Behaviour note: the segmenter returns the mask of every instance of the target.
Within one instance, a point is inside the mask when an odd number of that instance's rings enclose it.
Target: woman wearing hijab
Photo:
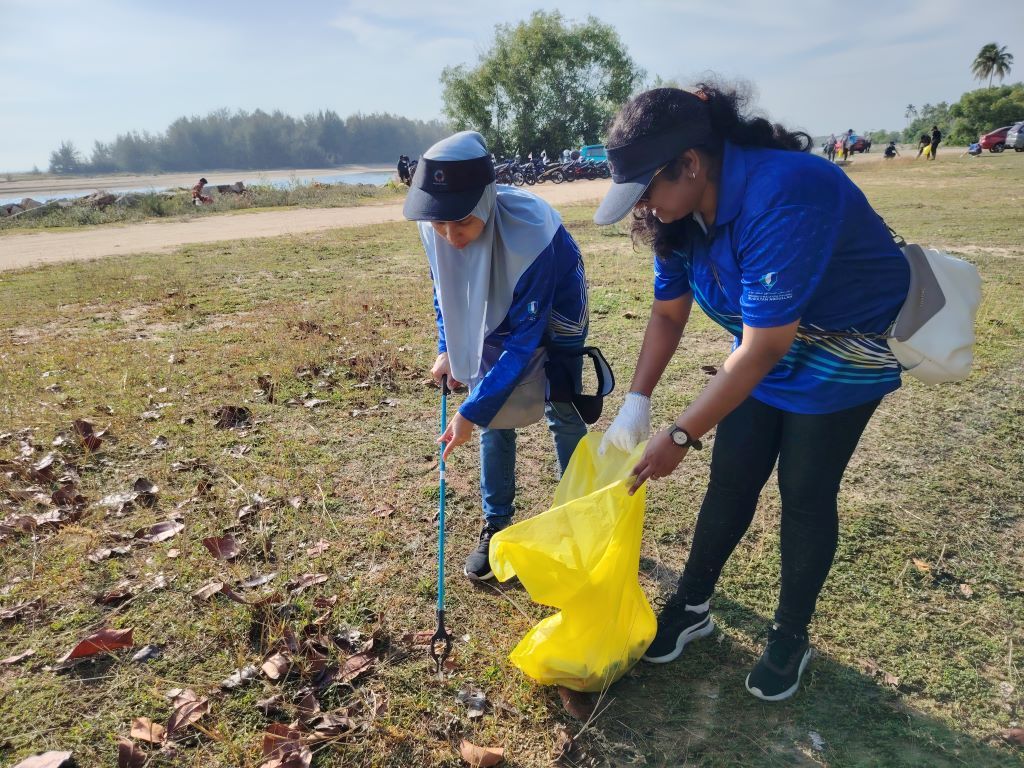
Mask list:
[[[431,372],[435,382],[446,376],[451,383],[466,383],[471,391],[442,436],[446,457],[480,428],[481,493],[484,521],[477,548],[468,556],[463,573],[474,581],[492,578],[488,555],[490,537],[510,524],[514,511],[516,439],[514,411],[521,381],[540,377],[541,394],[537,404],[538,417],[543,399],[543,351],[571,353],[582,349],[588,330],[588,305],[584,268],[580,251],[555,210],[539,197],[512,187],[496,185],[493,159],[480,133],[465,130],[439,142],[425,152],[415,172],[403,211],[406,218],[417,222],[432,276],[439,353]],[[552,433],[559,467],[562,472],[587,428],[576,409],[568,402],[543,403],[543,414]]]
[[[711,634],[710,600],[722,568],[751,523],[761,490],[777,464],[781,501],[781,591],[765,651],[746,679],[747,690],[760,699],[777,702],[794,694],[811,655],[807,629],[836,552],[838,533],[837,495],[847,463],[880,399],[900,386],[900,366],[882,337],[896,317],[909,289],[909,266],[885,225],[862,193],[839,168],[809,153],[810,137],[743,114],[737,94],[702,85],[696,93],[666,87],[642,93],[620,110],[606,143],[614,184],[594,217],[597,224],[610,224],[633,212],[632,235],[654,249],[654,302],[629,394],[604,439],[627,451],[650,434],[650,396],[678,346],[694,302],[734,337],[733,349],[716,374],[671,425],[650,438],[633,486],[668,476],[716,425],[709,484],[698,516],[688,559],[677,589],[659,613],[657,634],[645,656],[646,661],[665,664],[678,657],[688,642]]]

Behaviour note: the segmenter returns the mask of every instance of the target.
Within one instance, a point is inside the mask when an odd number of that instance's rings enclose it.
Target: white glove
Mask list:
[[[609,445],[614,446],[628,454],[641,442],[649,437],[651,432],[650,409],[650,398],[636,392],[629,392],[621,408],[609,428],[605,433],[599,448],[599,454],[604,455]]]

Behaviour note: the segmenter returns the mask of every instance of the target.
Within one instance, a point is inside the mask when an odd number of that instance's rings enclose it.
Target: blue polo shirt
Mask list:
[[[502,407],[521,377],[533,354],[541,346],[565,350],[578,349],[584,345],[589,327],[589,308],[585,270],[582,255],[576,242],[563,226],[559,226],[551,242],[519,279],[514,289],[512,303],[505,318],[487,338],[484,344],[499,347],[502,351],[495,364],[458,409],[461,414],[475,424],[486,427]],[[435,314],[438,330],[438,351],[447,351],[444,321],[434,289]]]
[[[841,169],[822,158],[801,152],[742,147],[725,143],[715,223],[709,232],[691,217],[685,224],[688,245],[673,252],[668,258],[655,258],[655,299],[672,300],[692,291],[694,299],[710,318],[734,335],[734,349],[741,342],[743,325],[760,328],[787,325],[799,319],[800,329],[791,349],[753,391],[754,398],[786,411],[807,414],[831,413],[882,397],[900,386],[900,367],[883,338],[816,337],[815,331],[884,334],[894,320],[909,290],[909,266],[885,225],[859,189]]]

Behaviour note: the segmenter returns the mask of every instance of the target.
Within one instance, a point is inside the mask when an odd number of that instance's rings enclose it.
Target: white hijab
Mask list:
[[[561,223],[559,214],[541,198],[515,188],[490,183],[472,213],[486,223],[481,235],[461,250],[455,248],[433,230],[430,222],[419,222],[419,231],[429,262],[444,325],[446,342],[452,373],[455,379],[474,388],[482,377],[480,370],[484,339],[504,321],[512,303],[514,289],[521,277],[551,242]],[[466,130],[439,142],[424,153],[424,158],[442,160],[466,160],[489,155],[481,134]]]

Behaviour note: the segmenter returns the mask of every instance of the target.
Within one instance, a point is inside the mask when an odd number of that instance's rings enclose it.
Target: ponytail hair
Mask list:
[[[806,152],[811,149],[814,140],[806,132],[790,130],[759,115],[748,112],[749,95],[734,86],[723,86],[703,81],[691,91],[674,88],[656,88],[641,93],[624,105],[614,119],[606,143],[612,146],[627,144],[644,136],[667,132],[695,117],[698,110],[705,110],[713,133],[707,142],[694,148],[711,158],[721,158],[726,140],[740,146]],[[666,258],[678,247],[685,245],[687,228],[684,221],[662,224],[648,210],[641,208],[633,212],[631,236],[635,245],[643,244],[653,248],[659,258]],[[681,159],[677,158],[662,171],[663,178],[676,180],[682,171]]]

